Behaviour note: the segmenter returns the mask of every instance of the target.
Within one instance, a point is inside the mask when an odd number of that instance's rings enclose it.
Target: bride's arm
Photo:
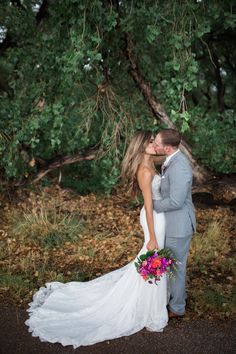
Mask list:
[[[153,210],[152,192],[151,188],[151,184],[153,176],[152,175],[148,169],[144,169],[138,173],[138,180],[139,186],[142,192],[144,200],[144,205],[146,213],[146,217],[149,233],[150,239],[148,243],[147,244],[147,248],[148,250],[152,250],[159,247],[157,243],[154,229]]]

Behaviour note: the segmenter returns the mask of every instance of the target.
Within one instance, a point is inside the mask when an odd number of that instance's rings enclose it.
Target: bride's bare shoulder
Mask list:
[[[149,168],[145,166],[144,167],[140,167],[137,173],[137,177],[138,181],[146,181],[148,182],[152,180],[154,175],[153,171]]]

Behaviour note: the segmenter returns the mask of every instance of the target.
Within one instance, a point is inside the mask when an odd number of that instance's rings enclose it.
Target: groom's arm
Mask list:
[[[186,164],[181,164],[177,165],[171,166],[171,170],[168,177],[170,185],[169,186],[169,194],[168,198],[165,198],[161,200],[154,200],[153,203],[154,210],[157,212],[163,212],[176,210],[181,209],[183,205],[188,193],[192,183],[192,172],[190,167]]]

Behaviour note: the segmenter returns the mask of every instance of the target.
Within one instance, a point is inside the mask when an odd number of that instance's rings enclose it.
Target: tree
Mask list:
[[[216,172],[233,172],[235,152],[232,148],[234,140],[233,128],[235,123],[235,80],[231,80],[235,75],[235,8],[233,1],[211,2],[189,0],[185,2],[161,1],[101,1],[69,0],[61,1],[45,0],[4,1],[0,4],[0,21],[2,41],[0,48],[0,65],[2,73],[0,83],[0,135],[1,171],[4,178],[13,179],[19,183],[26,179],[38,179],[54,168],[62,167],[66,162],[90,160],[74,167],[69,171],[97,182],[98,172],[102,187],[109,190],[117,181],[119,174],[119,165],[130,136],[139,128],[157,130],[161,127],[172,124],[180,130],[188,144],[183,144],[190,153],[189,143],[193,150],[195,167],[199,168],[196,162]],[[135,77],[136,72],[149,90],[149,99]],[[166,120],[160,119],[164,113]]]

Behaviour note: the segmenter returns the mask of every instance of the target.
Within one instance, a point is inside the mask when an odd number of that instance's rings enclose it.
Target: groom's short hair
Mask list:
[[[181,137],[180,133],[176,130],[172,129],[164,129],[160,131],[159,134],[161,136],[161,140],[163,145],[168,145],[174,147],[178,147],[181,141]]]

